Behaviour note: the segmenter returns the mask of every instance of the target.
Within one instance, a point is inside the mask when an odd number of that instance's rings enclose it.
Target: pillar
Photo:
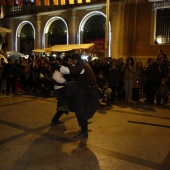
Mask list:
[[[35,41],[34,48],[37,49],[38,48],[42,48],[42,40],[41,25],[41,16],[37,15],[36,17],[36,21],[35,36]]]
[[[116,4],[118,5],[114,6],[114,9],[112,13],[110,14],[112,14],[111,27],[112,36],[111,41],[111,57],[115,58],[119,58],[121,54],[120,53],[120,44],[121,40],[120,38],[120,34],[121,26],[120,28],[121,14],[121,4]]]
[[[15,31],[11,31],[11,33],[9,33],[8,40],[8,51],[15,50],[15,41],[16,43],[15,36],[16,32]],[[13,30],[14,26],[13,20],[10,20],[9,23],[9,29]]]
[[[70,16],[71,16],[69,20],[68,33],[69,38],[68,36],[69,40],[68,43],[71,44],[75,44],[76,42],[76,29],[75,31],[76,25],[76,11],[75,10],[71,10],[70,12]]]

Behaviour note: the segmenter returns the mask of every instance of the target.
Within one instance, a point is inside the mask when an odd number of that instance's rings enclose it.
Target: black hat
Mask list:
[[[72,53],[72,59],[78,60],[82,58],[81,57],[78,53],[74,53],[73,55]]]

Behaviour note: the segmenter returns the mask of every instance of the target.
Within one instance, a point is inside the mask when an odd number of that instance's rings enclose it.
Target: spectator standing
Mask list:
[[[17,76],[15,83],[16,94],[21,94],[22,93],[24,88],[23,89],[23,85],[21,81],[19,76]]]
[[[120,100],[125,99],[125,95],[124,82],[124,69],[125,65],[122,57],[120,57],[117,61],[117,66],[120,77],[120,81],[117,87],[117,98]]]
[[[133,101],[139,101],[140,96],[140,92],[142,94],[143,91],[144,81],[143,66],[141,61],[137,61],[139,62],[136,62],[135,67],[135,78],[133,86]]]
[[[36,94],[38,81],[39,77],[39,68],[38,70],[39,67],[37,62],[36,59],[32,59],[34,60],[31,60],[30,67],[30,80],[29,78],[30,86],[30,91],[31,89],[33,93]]]
[[[157,59],[158,61],[159,67],[161,74],[161,78],[166,78],[168,81],[169,77],[170,67],[170,62],[169,62],[167,57],[165,53],[164,55],[163,51],[162,54],[158,55]],[[167,95],[166,99],[166,103],[167,103],[168,97]],[[167,81],[166,82],[167,84]],[[158,104],[158,101],[157,102]]]
[[[125,90],[126,102],[130,103],[131,101],[132,103],[132,93],[133,85],[135,77],[135,70],[134,61],[132,57],[128,57],[130,58],[127,58],[127,60],[124,70],[124,76]]]
[[[146,102],[148,102],[150,104],[154,104],[157,89],[160,84],[162,77],[162,76],[159,63],[162,63],[161,58],[157,58],[157,60],[155,61],[152,60],[149,64],[148,68],[145,70],[146,82],[145,90],[146,96]]]
[[[10,58],[8,59],[8,63],[5,67],[4,70],[4,75],[6,79],[6,95],[9,95],[10,91],[10,88],[12,88],[12,93],[15,94],[16,92],[15,86],[15,82],[17,75],[17,70],[15,66],[12,58]]]
[[[95,75],[96,77],[99,71],[99,68],[97,64],[98,60],[96,58],[94,61],[93,59],[90,63],[90,65]]]
[[[4,71],[5,66],[6,68],[7,63],[6,63],[4,58],[1,58],[1,67],[0,65],[1,69],[1,89],[0,89],[2,94],[4,94],[6,89],[6,79]]]
[[[2,76],[4,67],[2,63],[2,59],[4,58],[1,58],[0,67],[0,92],[1,94],[3,90],[2,89],[2,81],[3,77]]]
[[[121,73],[120,73],[118,64],[115,62],[114,63],[113,62],[109,72],[108,79],[109,87],[110,87],[112,92],[111,93],[111,103],[114,103],[117,97],[117,91],[119,90],[117,90],[121,80]]]
[[[160,85],[159,86],[157,90],[157,104],[160,105],[164,106],[166,103],[166,99],[169,95],[169,91],[167,83],[167,79],[165,78],[163,78]]]
[[[163,51],[161,48],[158,52],[158,56],[162,55],[165,60],[168,60],[167,56]]]

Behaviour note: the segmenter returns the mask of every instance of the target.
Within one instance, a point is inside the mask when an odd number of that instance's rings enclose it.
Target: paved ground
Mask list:
[[[56,103],[55,98],[44,98],[24,95],[22,96],[0,96],[0,170],[170,170],[170,105],[163,107],[158,107],[155,105],[145,105],[144,103],[132,104],[118,103],[110,107],[100,107],[93,118],[90,120],[89,129],[89,139],[73,140],[73,136],[80,130],[73,112],[68,115],[64,115],[61,120],[66,123],[63,125],[59,125],[54,127],[50,127],[50,121],[55,112]]]

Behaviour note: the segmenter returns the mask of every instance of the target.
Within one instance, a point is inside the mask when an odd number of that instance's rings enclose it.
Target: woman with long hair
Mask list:
[[[131,101],[132,103],[132,95],[133,85],[135,78],[135,70],[134,61],[132,57],[128,57],[125,65],[124,72],[124,78],[125,92],[126,102],[130,103]]]

